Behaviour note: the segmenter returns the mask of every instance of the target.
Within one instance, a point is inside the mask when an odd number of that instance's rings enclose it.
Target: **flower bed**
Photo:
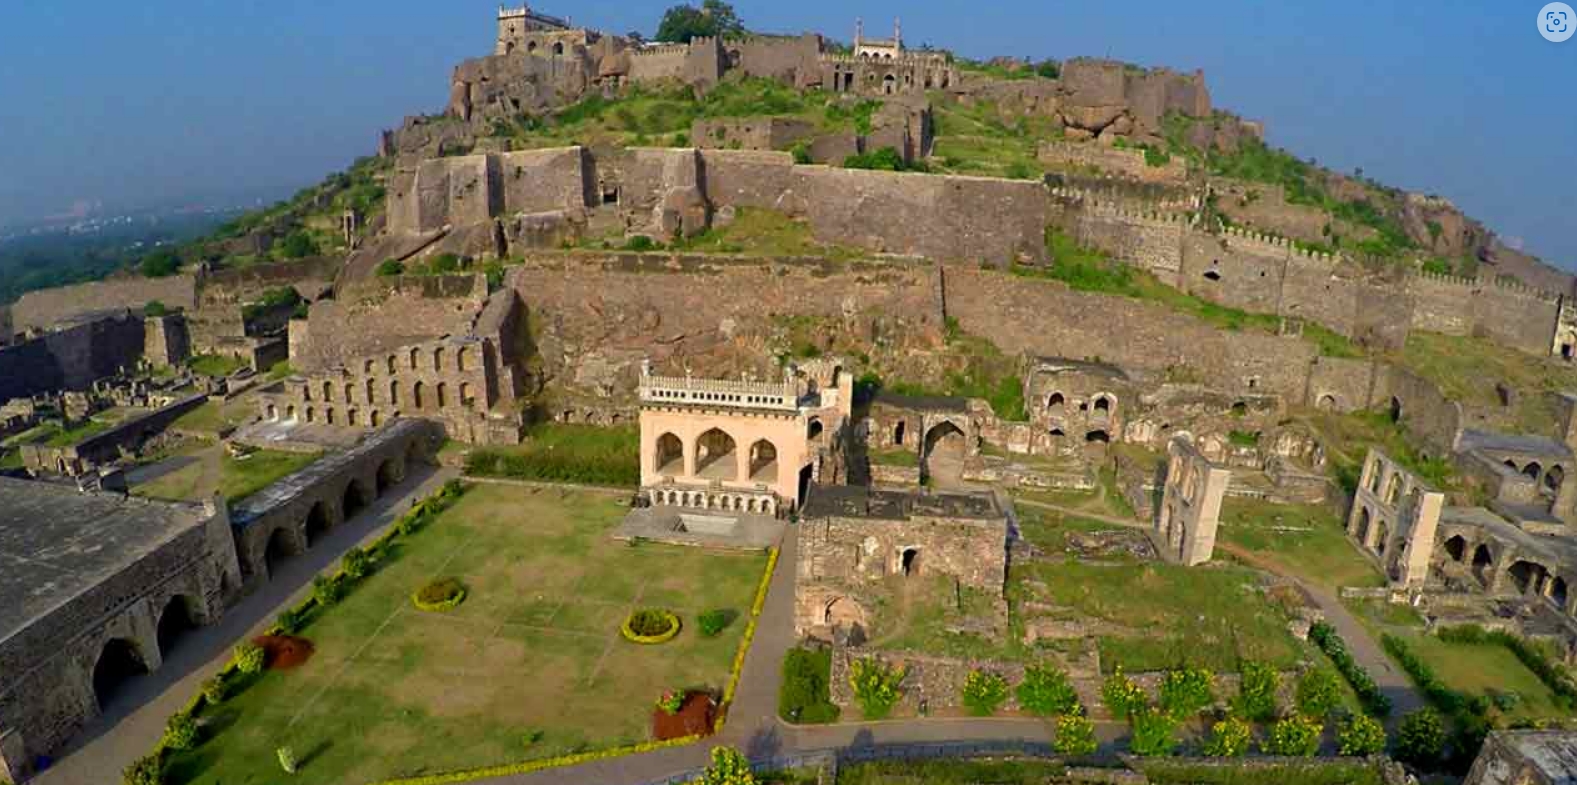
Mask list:
[[[636,643],[649,645],[664,643],[677,635],[680,629],[680,620],[674,613],[659,609],[642,609],[633,612],[627,617],[620,630],[626,639]]]
[[[458,606],[466,598],[466,590],[458,580],[453,578],[444,578],[430,582],[413,593],[411,598],[414,605],[420,610],[432,612],[446,612]]]
[[[711,694],[703,691],[690,691],[682,696],[682,701],[677,711],[671,713],[660,707],[654,707],[652,715],[652,731],[655,739],[662,741],[688,737],[705,736],[711,732],[717,705]]]

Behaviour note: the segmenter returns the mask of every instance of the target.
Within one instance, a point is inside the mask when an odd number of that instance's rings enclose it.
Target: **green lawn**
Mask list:
[[[1577,371],[1569,365],[1507,349],[1489,339],[1414,331],[1409,335],[1403,351],[1393,353],[1391,359],[1435,383],[1451,399],[1462,403],[1497,426],[1517,432],[1548,434],[1551,423],[1557,421],[1556,398],[1550,393],[1560,393],[1577,387]],[[1509,407],[1502,406],[1493,381],[1503,381],[1520,393]]]
[[[1346,537],[1343,522],[1332,509],[1321,505],[1276,505],[1261,501],[1228,497],[1223,503],[1218,541],[1247,551],[1258,561],[1308,581],[1334,590],[1344,586],[1375,587],[1384,586],[1384,578]]]
[[[1280,604],[1260,589],[1260,572],[1223,564],[1190,568],[1153,561],[1142,561],[1118,552],[1087,560],[1063,555],[1069,534],[1117,530],[1109,524],[1045,514],[1022,515],[1021,532],[1047,555],[1042,559],[1011,567],[1007,591],[1016,624],[1037,616],[1061,620],[1079,620],[1097,625],[1103,670],[1120,665],[1130,671],[1160,670],[1181,665],[1201,666],[1220,672],[1236,672],[1241,659],[1265,660],[1285,668],[1294,665],[1302,650],[1287,630],[1288,614]]]
[[[212,377],[227,377],[248,365],[245,361],[234,357],[212,354],[194,355],[188,360],[187,365],[194,373]]]
[[[1570,715],[1556,705],[1553,693],[1507,648],[1498,645],[1445,642],[1433,635],[1398,633],[1418,657],[1427,663],[1445,685],[1469,695],[1516,693],[1520,698],[1518,705],[1505,716],[1510,721],[1565,717]]]
[[[914,468],[919,466],[919,456],[914,450],[899,449],[895,450],[873,451],[868,453],[868,458],[871,464],[876,465]]]
[[[465,466],[467,474],[534,480],[612,486],[639,485],[639,430],[633,426],[604,427],[545,423],[533,427],[522,445],[471,449]]]
[[[183,431],[208,433],[216,437],[225,430],[237,427],[249,421],[256,414],[255,403],[249,396],[241,396],[223,403],[213,398],[182,415],[172,424],[173,428]]]
[[[319,457],[320,453],[302,453],[268,450],[259,450],[241,458],[236,458],[224,453],[221,447],[207,446],[177,456],[191,458],[191,463],[154,480],[132,487],[133,494],[144,497],[191,501],[206,500],[216,489],[229,502],[234,503],[311,464]]]
[[[109,419],[90,418],[70,428],[63,428],[57,424],[50,423],[34,428],[18,437],[15,444],[42,444],[49,447],[70,447],[90,437],[103,433],[114,426],[115,422]]]
[[[298,670],[266,673],[254,686],[203,716],[217,716],[218,732],[193,751],[174,756],[173,782],[234,785],[280,781],[274,749],[288,744],[305,762],[298,779],[327,785],[471,768],[646,741],[654,699],[667,688],[724,688],[766,560],[761,553],[737,554],[646,544],[632,547],[609,538],[626,508],[601,494],[479,485],[432,523],[398,544],[394,558],[301,632],[317,646],[314,658]],[[625,641],[617,629],[631,609],[656,606],[676,611],[685,626],[668,644],[647,647]],[[413,590],[437,576],[457,577],[469,590],[464,602],[449,614],[416,611],[408,599]],[[735,611],[735,621],[714,639],[696,632],[696,615],[712,608]]]

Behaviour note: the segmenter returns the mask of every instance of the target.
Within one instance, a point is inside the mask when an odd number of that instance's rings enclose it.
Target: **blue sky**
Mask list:
[[[1446,196],[1508,238],[1521,238],[1529,251],[1577,269],[1577,37],[1557,45],[1538,38],[1533,21],[1544,0],[1411,3],[1398,0],[1322,0],[1287,6],[1242,2],[1003,0],[987,3],[740,0],[735,7],[752,28],[783,32],[815,30],[847,40],[857,14],[874,30],[887,30],[895,13],[902,13],[907,42],[929,42],[975,58],[999,54],[1035,57],[1109,56],[1143,64],[1205,70],[1216,104],[1267,124],[1269,141],[1345,172],[1357,167],[1389,184]],[[496,3],[473,0],[230,0],[80,2],[9,2],[0,14],[0,224],[64,211],[80,199],[127,207],[289,193],[373,150],[378,129],[396,125],[405,114],[441,108],[455,62],[491,51]],[[651,32],[669,0],[582,0],[540,8],[604,30]]]

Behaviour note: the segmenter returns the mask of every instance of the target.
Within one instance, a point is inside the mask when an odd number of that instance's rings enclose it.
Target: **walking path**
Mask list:
[[[32,781],[44,785],[103,785],[119,781],[123,769],[136,759],[148,754],[160,739],[167,719],[182,708],[206,680],[226,664],[236,643],[260,635],[284,608],[301,600],[311,589],[312,577],[335,564],[350,546],[371,541],[416,501],[431,494],[458,472],[448,469],[418,470],[356,517],[330,530],[306,553],[283,562],[259,589],[225,612],[216,624],[190,631],[173,648],[157,672],[130,681],[121,688],[102,714],[78,734],[52,767]]]

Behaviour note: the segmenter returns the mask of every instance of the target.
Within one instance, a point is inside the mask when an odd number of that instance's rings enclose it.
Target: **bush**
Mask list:
[[[1161,709],[1173,717],[1179,719],[1184,719],[1197,713],[1214,702],[1213,685],[1213,675],[1205,669],[1190,668],[1169,671],[1164,675],[1160,689],[1159,704]]]
[[[297,607],[290,607],[280,612],[276,619],[276,624],[283,633],[290,634],[299,631],[305,620],[302,612]]]
[[[1324,725],[1318,720],[1302,716],[1292,716],[1279,721],[1272,726],[1264,744],[1264,751],[1272,755],[1295,757],[1312,757],[1318,750]]]
[[[406,268],[403,263],[395,259],[390,258],[383,261],[375,268],[375,275],[382,277],[390,277],[402,275],[406,272]]]
[[[874,151],[848,156],[843,163],[844,168],[872,170],[897,171],[905,171],[921,168],[906,163],[895,148],[888,146]]]
[[[1386,745],[1387,737],[1383,725],[1378,721],[1366,715],[1354,714],[1339,724],[1337,734],[1338,753],[1345,756],[1366,756],[1383,752]]]
[[[265,664],[266,652],[261,646],[248,642],[236,646],[233,651],[232,661],[238,672],[244,675],[251,675],[261,672]]]
[[[730,619],[729,611],[719,610],[712,610],[701,614],[698,619],[699,631],[706,637],[714,637],[718,635],[728,626]]]
[[[660,249],[660,245],[649,236],[642,235],[638,235],[628,239],[624,246],[624,250],[635,252],[648,252]]]
[[[312,593],[315,600],[320,607],[326,608],[335,604],[343,597],[344,589],[341,581],[336,577],[320,574],[313,577]]]
[[[354,580],[359,580],[365,577],[371,572],[372,558],[369,552],[357,546],[353,546],[347,550],[342,558],[342,569],[345,575]]]
[[[1148,706],[1148,699],[1144,691],[1125,675],[1120,666],[1104,682],[1102,688],[1102,700],[1115,718],[1124,719],[1131,717],[1134,713]]]
[[[168,314],[168,307],[160,301],[156,300],[151,300],[146,303],[143,310],[144,316],[149,317],[160,317]]]
[[[979,716],[991,716],[1008,697],[1008,687],[1006,679],[998,673],[986,671],[975,670],[968,673],[961,691],[962,702],[972,715]]]
[[[1244,663],[1241,668],[1241,685],[1239,694],[1234,701],[1234,706],[1237,713],[1250,721],[1267,721],[1275,717],[1277,709],[1276,700],[1280,684],[1280,673],[1272,666],[1264,662],[1250,661]]]
[[[229,694],[229,685],[224,673],[220,673],[206,680],[202,686],[202,692],[205,702],[210,705],[217,705],[223,702]]]
[[[163,785],[165,781],[163,775],[160,757],[156,754],[139,758],[129,765],[123,771],[123,785]]]
[[[172,251],[168,249],[159,249],[143,257],[139,264],[139,269],[143,276],[153,278],[166,277],[179,272],[181,262],[178,256]]]
[[[779,695],[779,714],[785,721],[809,724],[830,723],[838,718],[841,709],[830,701],[831,650],[792,648],[785,654],[782,670],[783,677]]]
[[[1130,717],[1132,735],[1130,746],[1132,753],[1141,756],[1158,756],[1171,754],[1178,742],[1175,733],[1178,724],[1175,719],[1159,709],[1147,707],[1139,707]]]
[[[657,708],[667,714],[672,715],[677,714],[683,705],[685,696],[683,691],[675,690],[670,690],[662,693],[656,703]]]
[[[164,748],[180,751],[189,750],[196,746],[198,734],[197,724],[189,712],[183,711],[171,716],[168,721],[160,743]]]
[[[699,782],[703,785],[753,785],[756,781],[746,758],[738,751],[729,747],[714,747],[711,752],[711,762],[706,768]]]
[[[1081,713],[1078,694],[1069,681],[1066,673],[1056,667],[1032,665],[1026,668],[1023,680],[1017,687],[1016,693],[1019,704],[1026,711],[1041,716],[1075,715]]]
[[[1058,755],[1066,757],[1076,757],[1090,755],[1096,752],[1098,745],[1092,720],[1081,714],[1068,713],[1057,717],[1056,732],[1053,746]]]
[[[1395,750],[1396,758],[1423,768],[1430,768],[1438,764],[1444,752],[1446,738],[1444,725],[1440,714],[1432,708],[1426,708],[1414,712],[1404,717],[1397,731]]]
[[[666,633],[671,627],[670,616],[667,612],[653,609],[642,609],[632,613],[629,619],[629,626],[632,631],[641,636],[654,636]]]
[[[1335,675],[1324,668],[1314,668],[1307,671],[1300,677],[1296,690],[1296,700],[1299,711],[1306,716],[1323,719],[1340,701],[1340,688]]]
[[[865,720],[884,719],[902,696],[901,684],[907,672],[902,668],[892,668],[873,658],[852,661],[850,667],[850,683]]]
[[[1441,681],[1430,666],[1415,654],[1404,640],[1394,635],[1383,634],[1381,640],[1382,646],[1390,656],[1398,662],[1409,677],[1431,703],[1443,713],[1455,714],[1468,708],[1467,696],[1451,688]]]
[[[304,230],[299,230],[287,236],[280,244],[279,251],[282,256],[288,259],[298,259],[319,254],[320,249],[315,239]]]
[[[1213,724],[1210,735],[1203,745],[1203,754],[1212,757],[1239,757],[1246,754],[1252,730],[1248,723],[1235,717],[1229,717]]]
[[[451,610],[462,602],[466,595],[466,590],[459,580],[452,578],[442,578],[431,581],[419,588],[412,596],[413,603],[419,610],[441,612]]]
[[[288,746],[283,746],[276,749],[276,756],[281,768],[285,773],[294,775],[297,772],[298,762],[292,748]]]
[[[1392,707],[1390,699],[1378,687],[1368,673],[1359,666],[1348,651],[1344,642],[1331,625],[1323,621],[1311,625],[1310,638],[1335,664],[1338,670],[1357,694],[1366,712],[1375,717],[1383,717],[1389,714]]]

